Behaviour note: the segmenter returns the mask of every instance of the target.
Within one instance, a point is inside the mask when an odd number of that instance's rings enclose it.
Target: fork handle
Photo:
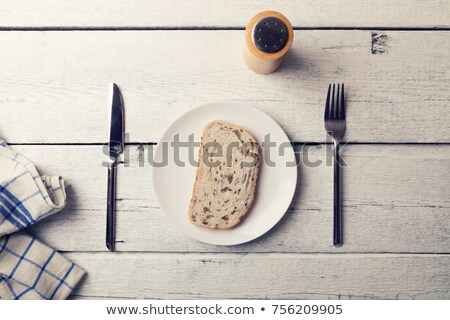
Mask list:
[[[334,202],[333,213],[334,211],[333,220],[333,245],[336,247],[340,247],[342,244],[342,227],[341,204],[340,179],[340,167],[339,158],[340,142],[335,140],[334,146],[335,144],[334,153]]]

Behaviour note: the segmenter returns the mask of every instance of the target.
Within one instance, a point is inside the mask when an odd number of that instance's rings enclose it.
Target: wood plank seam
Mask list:
[[[56,31],[54,32],[63,31],[87,31],[85,32],[94,31],[240,31],[245,30],[245,27],[228,27],[224,26],[210,27],[197,27],[193,26],[191,27],[0,27],[0,32],[7,31]],[[363,31],[412,31],[410,32],[419,31],[450,31],[450,27],[390,27],[386,26],[372,27],[341,27],[326,26],[322,27],[292,27],[296,31],[321,31],[319,30],[328,31],[352,31],[356,30]]]

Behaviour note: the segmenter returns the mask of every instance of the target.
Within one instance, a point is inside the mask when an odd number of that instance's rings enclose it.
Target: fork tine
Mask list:
[[[332,97],[331,102],[330,118],[335,119],[336,117],[336,110],[335,93],[335,84],[333,83]]]
[[[339,82],[337,87],[336,102],[336,119],[340,119],[341,112],[340,95],[340,86]]]
[[[327,96],[326,100],[326,104],[325,108],[324,117],[325,120],[329,119],[330,109],[330,96],[331,88],[331,84],[329,84]]]
[[[341,110],[341,119],[345,120],[345,112],[344,95],[344,83],[342,83],[342,87],[340,100]]]

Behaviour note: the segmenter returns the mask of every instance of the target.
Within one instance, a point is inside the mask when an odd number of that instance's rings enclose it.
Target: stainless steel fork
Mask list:
[[[339,157],[340,144],[345,134],[346,124],[344,94],[344,84],[337,84],[337,91],[335,84],[330,84],[328,88],[324,118],[325,128],[328,134],[333,138],[334,144],[334,204],[333,209],[334,213],[333,220],[333,245],[339,248],[342,244],[342,224],[341,207],[340,176],[340,155]]]

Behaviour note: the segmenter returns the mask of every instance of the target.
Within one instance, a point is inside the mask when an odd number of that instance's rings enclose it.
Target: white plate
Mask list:
[[[157,146],[154,156],[155,163],[160,163],[163,158],[163,152],[167,153],[168,165],[159,167],[153,166],[153,183],[156,196],[163,210],[180,230],[193,238],[206,243],[218,245],[235,245],[250,241],[262,235],[271,229],[283,217],[291,202],[297,185],[297,170],[294,151],[284,131],[273,119],[258,109],[246,105],[229,102],[220,102],[203,105],[187,112],[178,118],[166,131]],[[189,135],[193,134],[196,142],[200,141],[203,128],[209,122],[218,119],[228,121],[239,125],[249,130],[261,145],[265,135],[270,134],[271,141],[277,143],[277,148],[260,148],[261,160],[255,200],[245,219],[234,228],[227,230],[213,230],[193,225],[188,219],[188,210],[196,174],[196,167],[188,162],[189,157],[188,148],[179,148],[179,159],[187,164],[184,167],[177,165],[175,159],[174,148],[169,147],[179,133],[179,141],[188,141]],[[266,154],[269,149],[270,159],[276,166],[268,166]],[[198,161],[198,146],[193,151],[194,159]],[[284,153],[279,151],[278,147],[282,143],[284,147]]]

